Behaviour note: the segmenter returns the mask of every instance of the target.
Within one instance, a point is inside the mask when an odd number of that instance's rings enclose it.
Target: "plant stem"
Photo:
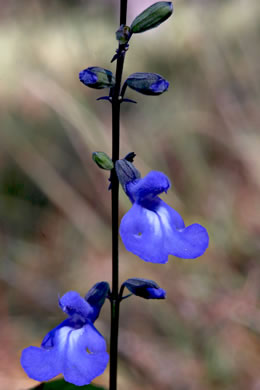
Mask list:
[[[118,290],[119,289],[118,282],[119,277],[118,256],[118,232],[119,228],[118,217],[119,193],[119,184],[115,169],[113,169],[111,173],[111,184],[112,188],[111,192],[112,204],[112,283],[111,306],[111,322],[110,345],[110,379],[109,390],[117,390],[117,371],[118,349],[119,308],[120,301]],[[117,59],[116,74],[116,81],[112,98],[112,159],[114,163],[119,160],[120,140],[120,99],[119,101],[124,61],[124,54]],[[120,0],[120,24],[126,24],[127,8],[127,0]],[[119,52],[122,47],[119,44]]]

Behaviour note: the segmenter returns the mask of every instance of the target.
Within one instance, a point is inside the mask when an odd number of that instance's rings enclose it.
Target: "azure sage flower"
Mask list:
[[[127,250],[133,253],[146,261],[156,263],[166,263],[170,254],[181,258],[190,259],[199,257],[204,253],[208,246],[209,239],[207,231],[204,227],[198,224],[192,224],[186,228],[182,218],[178,213],[156,195],[167,191],[170,187],[170,181],[166,175],[157,171],[152,171],[143,178],[139,178],[128,180],[128,176],[122,174],[125,168],[126,162],[123,160],[119,160],[116,167],[119,179],[126,193],[133,204],[131,209],[126,213],[122,219],[120,227],[120,235]],[[128,169],[130,163],[127,162]]]
[[[66,381],[79,386],[87,385],[96,377],[103,373],[107,365],[109,358],[106,349],[106,343],[103,337],[94,326],[92,320],[97,318],[100,308],[98,306],[98,311],[85,300],[76,291],[69,291],[58,301],[61,308],[69,317],[48,333],[44,338],[40,348],[31,346],[23,350],[21,358],[21,363],[28,376],[38,381],[47,381],[62,373]]]

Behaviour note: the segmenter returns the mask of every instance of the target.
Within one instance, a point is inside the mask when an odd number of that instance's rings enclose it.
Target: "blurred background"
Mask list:
[[[132,297],[121,304],[120,337],[119,390],[260,390],[260,384],[260,239],[260,142],[259,131],[260,71],[259,66],[260,0],[175,0],[175,15],[158,28],[132,38],[126,61],[124,77],[136,71],[160,73],[171,82],[169,91],[159,97],[146,97],[129,90],[126,97],[138,100],[138,105],[122,104],[121,157],[132,150],[137,154],[136,165],[143,175],[152,170],[162,170],[171,180],[172,188],[163,198],[182,215],[187,225],[196,222],[206,226],[210,235],[210,246],[205,255],[194,261],[171,257],[166,265],[147,264],[124,249],[120,242],[120,282],[130,277],[152,278],[167,291],[167,301],[147,301]],[[94,100],[104,93],[89,89],[78,81],[78,72],[89,66],[99,66],[114,70],[115,64],[109,64],[117,45],[114,34],[118,26],[119,0],[11,0],[1,1],[0,26],[0,111],[1,116],[0,145],[0,343],[0,389],[23,390],[38,384],[26,376],[19,364],[21,350],[30,345],[39,345],[44,335],[65,318],[58,306],[58,295],[74,289],[83,295],[96,281],[111,280],[110,194],[107,190],[108,174],[95,166],[91,158],[92,151],[111,152],[111,108],[108,102]],[[155,1],[129,0],[128,25],[139,12]],[[109,341],[109,306],[107,302],[96,326]],[[121,190],[120,201],[120,217],[130,208],[130,202]],[[108,370],[94,383],[108,385]]]

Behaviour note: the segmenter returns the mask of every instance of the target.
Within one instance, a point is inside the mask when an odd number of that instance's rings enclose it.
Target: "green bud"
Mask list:
[[[124,44],[128,42],[131,36],[130,29],[131,28],[127,26],[122,24],[118,30],[116,32],[116,38],[119,42],[120,44]]]
[[[79,78],[82,83],[89,87],[96,89],[100,89],[110,87],[110,88],[114,86],[115,84],[115,80],[114,76],[112,72],[106,69],[99,67],[94,66],[83,70],[79,73]]]
[[[156,27],[162,23],[170,17],[173,12],[173,7],[172,2],[161,1],[154,4],[146,9],[140,14],[135,18],[131,25],[130,29],[131,33],[141,33],[148,30]]]
[[[112,170],[114,166],[113,162],[109,156],[106,153],[102,152],[95,152],[92,154],[92,158],[95,163],[101,168],[107,170]]]

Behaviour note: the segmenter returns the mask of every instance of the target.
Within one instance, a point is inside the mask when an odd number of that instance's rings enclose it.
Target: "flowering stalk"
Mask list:
[[[168,91],[169,82],[157,73],[136,72],[129,76],[121,88],[125,53],[132,34],[138,34],[156,27],[170,17],[173,11],[172,2],[160,1],[149,7],[134,19],[130,27],[126,26],[127,0],[120,0],[120,26],[116,33],[116,38],[120,43],[111,62],[116,61],[116,76],[109,70],[98,66],[90,66],[79,73],[80,82],[91,88],[98,89],[110,88],[109,96],[101,96],[96,100],[108,100],[112,105],[112,160],[105,152],[99,151],[93,153],[92,158],[99,168],[110,171],[110,183],[112,207],[112,289],[106,281],[97,282],[83,298],[75,291],[69,291],[59,299],[59,305],[68,317],[45,336],[40,347],[31,346],[22,350],[21,363],[28,376],[39,381],[49,380],[60,374],[64,374],[64,380],[76,386],[88,385],[94,378],[102,374],[106,368],[109,358],[107,353],[105,340],[95,327],[94,324],[106,299],[111,301],[110,368],[110,381],[109,390],[117,390],[118,333],[119,327],[119,303],[132,295],[146,299],[166,299],[166,291],[152,280],[141,278],[129,278],[119,287],[118,239],[120,235],[126,249],[148,262],[157,263],[167,263],[169,254],[182,258],[193,259],[202,255],[208,247],[209,237],[206,229],[197,223],[186,226],[181,216],[158,196],[170,188],[170,182],[166,175],[157,171],[152,171],[142,178],[140,173],[133,164],[135,153],[130,151],[123,159],[119,159],[120,143],[120,107],[122,102],[137,103],[131,99],[124,97],[127,87],[147,96],[156,96]],[[132,204],[132,208],[123,216],[119,229],[119,182]],[[123,297],[123,292],[126,287],[131,293]]]
[[[118,262],[118,232],[119,228],[118,219],[119,189],[119,183],[115,169],[111,170],[111,188],[112,210],[112,282],[111,305],[111,322],[110,345],[110,390],[116,390],[117,386],[117,371],[118,349],[118,338],[119,316],[119,307],[120,301],[118,290],[118,275],[119,271]],[[120,93],[123,69],[125,55],[118,56],[117,61],[116,72],[115,79],[116,79],[112,97],[112,160],[114,164],[119,159],[120,139]],[[127,0],[120,0],[120,25],[126,25],[127,9]],[[124,45],[119,42],[118,53],[123,49]]]

